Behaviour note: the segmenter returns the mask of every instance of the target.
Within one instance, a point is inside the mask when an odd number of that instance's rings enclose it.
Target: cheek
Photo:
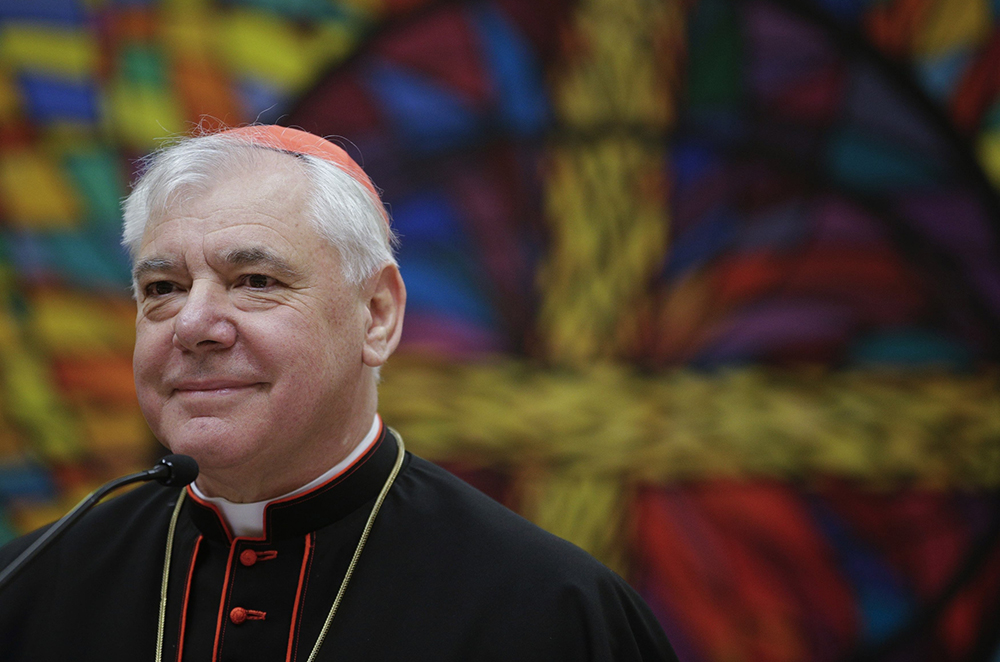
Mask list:
[[[157,363],[154,339],[150,333],[141,329],[137,329],[136,337],[133,355],[133,370],[136,387],[138,391],[148,384],[150,375],[156,372]]]
[[[162,351],[158,349],[162,343],[157,342],[156,335],[140,325],[137,329],[133,358],[133,375],[136,392],[139,403],[145,417],[152,424],[153,418],[159,413],[156,404],[159,398],[157,389],[160,375],[162,375],[164,362]]]

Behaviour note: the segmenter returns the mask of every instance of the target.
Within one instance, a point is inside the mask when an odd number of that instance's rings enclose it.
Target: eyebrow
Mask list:
[[[143,277],[151,273],[165,272],[170,271],[176,268],[178,263],[173,259],[162,257],[151,257],[138,261],[133,268],[132,273],[133,282],[137,282]]]
[[[266,247],[248,247],[233,249],[223,254],[222,259],[232,267],[267,266],[277,275],[285,279],[293,279],[299,276],[299,272],[294,269],[286,260]],[[149,274],[169,272],[179,268],[179,262],[169,257],[152,256],[139,261],[135,265],[132,272],[133,282],[137,282]]]
[[[301,275],[284,258],[265,247],[249,247],[234,249],[224,254],[224,261],[232,266],[241,267],[264,265],[268,267],[283,279],[293,279]]]

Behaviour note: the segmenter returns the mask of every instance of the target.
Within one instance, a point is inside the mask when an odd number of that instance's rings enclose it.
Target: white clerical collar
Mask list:
[[[381,422],[377,413],[366,436],[348,456],[324,473],[307,484],[286,494],[267,500],[250,503],[235,503],[220,497],[206,497],[193,482],[190,486],[195,496],[202,500],[215,506],[227,522],[234,537],[262,537],[264,529],[264,509],[271,502],[296,496],[312,489],[328,481],[349,467],[367,451],[375,441],[381,428]]]

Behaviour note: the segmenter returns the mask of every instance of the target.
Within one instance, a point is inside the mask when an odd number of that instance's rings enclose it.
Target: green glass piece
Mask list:
[[[738,102],[741,97],[743,71],[741,64],[743,47],[736,8],[733,3],[720,0],[710,0],[700,3],[691,24],[688,74],[689,78],[688,89],[689,101],[692,106],[731,106]]]
[[[143,45],[133,44],[122,49],[119,64],[121,78],[133,84],[146,85],[157,88],[162,88],[168,86],[168,79],[163,56],[157,49]]]
[[[109,150],[89,150],[72,154],[66,158],[65,163],[68,173],[85,203],[87,220],[90,226],[117,230],[121,225],[120,202],[125,194],[124,177],[118,161]]]
[[[241,0],[238,4],[242,6],[260,9],[285,17],[300,19],[327,20],[355,20],[361,17],[358,8],[350,3],[345,3],[328,0]]]
[[[982,124],[983,128],[1000,129],[1000,97],[998,97],[990,109],[986,114]]]
[[[61,277],[65,282],[78,286],[114,290],[125,295],[130,281],[130,276],[123,250],[118,249],[117,233],[112,234],[91,232],[55,232],[46,236],[46,242],[54,262],[58,267]]]

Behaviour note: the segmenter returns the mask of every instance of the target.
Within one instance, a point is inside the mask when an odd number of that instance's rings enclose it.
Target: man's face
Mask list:
[[[337,251],[316,233],[306,217],[306,187],[292,157],[274,153],[272,168],[219,181],[207,192],[181,204],[147,226],[136,261],[138,311],[134,369],[139,404],[155,436],[174,452],[192,455],[203,468],[198,486],[232,498],[259,498],[258,485],[244,484],[239,495],[227,479],[247,476],[291,490],[307,479],[301,467],[324,470],[341,451],[367,429],[374,411],[370,374],[366,374],[362,355],[369,315],[360,287],[344,283]]]

